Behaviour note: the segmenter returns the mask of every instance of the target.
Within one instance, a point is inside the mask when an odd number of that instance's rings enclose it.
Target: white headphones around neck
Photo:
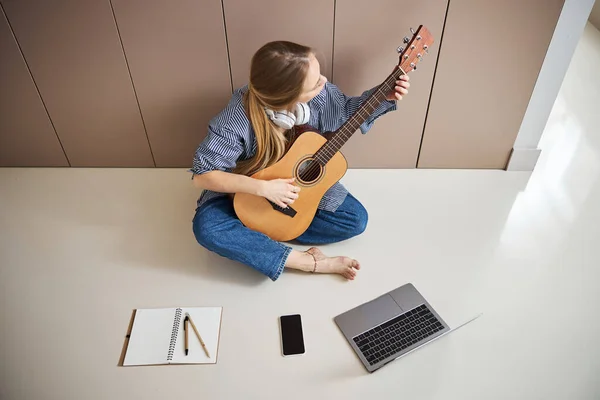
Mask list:
[[[276,125],[285,129],[291,129],[295,125],[302,125],[308,123],[310,118],[310,110],[309,106],[305,103],[297,103],[293,113],[285,110],[279,111],[274,111],[265,107],[265,111],[271,121]]]

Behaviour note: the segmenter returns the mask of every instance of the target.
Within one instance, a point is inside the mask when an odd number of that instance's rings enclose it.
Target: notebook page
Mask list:
[[[123,365],[138,365],[167,364],[167,359],[175,314],[175,308],[162,308],[158,309],[137,309]]]
[[[182,307],[183,311],[181,317],[181,324],[179,330],[172,363],[175,364],[183,364],[192,363],[196,364],[211,363],[216,363],[221,321],[222,307],[193,307],[189,308]],[[188,312],[194,323],[208,350],[211,358],[207,357],[193,329],[191,323],[188,323],[189,330],[188,335],[188,345],[189,351],[187,356],[185,355],[184,328],[185,313]]]

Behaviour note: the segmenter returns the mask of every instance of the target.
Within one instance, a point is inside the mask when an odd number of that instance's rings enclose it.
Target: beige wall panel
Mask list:
[[[417,70],[409,73],[411,86],[409,94],[402,100],[398,102],[398,110],[387,114],[377,120],[370,131],[363,136],[359,129],[342,149],[342,153],[347,157],[350,168],[415,168],[431,88],[447,5],[447,1],[431,0],[422,0],[418,2],[391,0],[373,0],[364,2],[347,0],[337,0],[336,8],[333,82],[347,95],[355,96],[381,83],[390,73],[399,60],[396,50],[405,36],[412,37],[410,28],[417,29],[419,25],[425,25],[431,32],[435,41],[429,52],[417,66]]]
[[[231,85],[221,0],[197,0],[112,0],[114,11],[155,160],[158,167],[190,167],[194,151],[205,135],[208,121],[225,106],[231,95]]]
[[[0,11],[0,136],[0,166],[4,167],[9,166],[68,166],[68,163],[25,63],[3,12]]]
[[[479,168],[502,169],[506,164],[526,109],[560,13],[564,0],[451,0],[450,6],[418,166],[422,168]]]
[[[263,44],[275,40],[289,40],[313,47],[318,51],[317,58],[320,62],[322,74],[330,78],[332,65],[331,59],[333,39],[334,0],[307,0],[300,2],[296,0],[224,0],[224,9],[234,88],[240,87],[248,82],[251,57]]]
[[[46,106],[72,166],[126,166],[147,167],[154,166],[150,150],[109,2],[105,0],[55,1],[30,1],[2,1],[3,5]]]
[[[591,11],[589,18],[590,23],[592,23],[596,28],[600,30],[600,0],[596,0],[594,5]]]

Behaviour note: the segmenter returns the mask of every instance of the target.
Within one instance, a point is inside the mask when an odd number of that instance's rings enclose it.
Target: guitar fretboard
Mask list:
[[[396,80],[405,73],[401,69],[397,67],[377,88],[361,105],[357,111],[342,125],[329,141],[326,142],[315,154],[315,159],[319,164],[324,165],[334,156],[349,139],[372,114],[382,102],[386,100],[386,96],[390,93],[395,85]]]

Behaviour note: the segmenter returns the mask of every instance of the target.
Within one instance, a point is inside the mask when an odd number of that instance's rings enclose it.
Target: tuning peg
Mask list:
[[[410,30],[413,35],[415,34],[415,32],[413,28],[411,27],[410,26]]]
[[[416,38],[417,40],[421,40],[422,38],[419,34]]]
[[[404,51],[404,47],[400,46],[397,48],[397,52],[400,53],[402,53]]]
[[[404,43],[408,43],[410,39],[408,37],[404,37],[403,40]]]
[[[417,68],[415,64],[414,63],[410,63],[410,67],[411,66],[413,70],[416,70]]]

